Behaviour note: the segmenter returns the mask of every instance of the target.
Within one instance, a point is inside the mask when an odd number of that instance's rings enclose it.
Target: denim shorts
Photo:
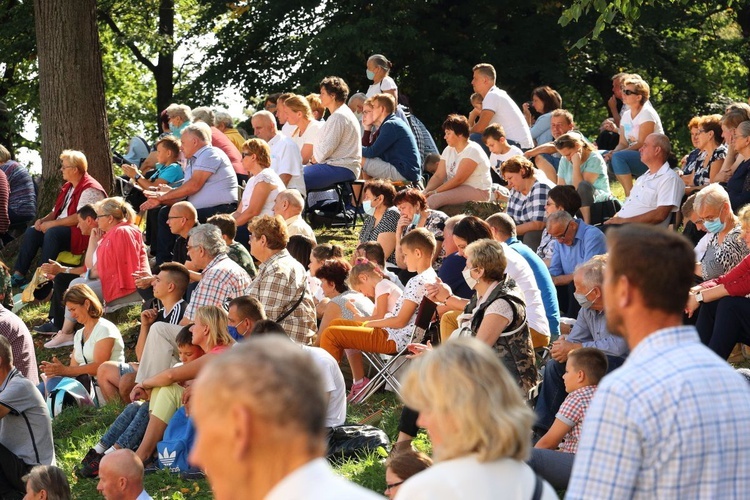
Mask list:
[[[126,374],[130,373],[134,373],[136,372],[136,368],[129,363],[120,363],[119,366],[119,372],[121,377]]]

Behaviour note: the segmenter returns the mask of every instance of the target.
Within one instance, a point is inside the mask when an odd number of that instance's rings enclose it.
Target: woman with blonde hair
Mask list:
[[[284,101],[287,108],[287,122],[297,127],[291,137],[291,138],[299,148],[301,153],[303,165],[307,165],[312,157],[313,147],[317,140],[318,135],[323,127],[323,123],[315,119],[309,103],[307,99],[299,95],[295,95]]]
[[[537,477],[530,467],[523,462],[529,457],[531,447],[530,436],[534,415],[525,402],[517,385],[491,348],[476,339],[460,338],[439,346],[416,359],[406,373],[402,386],[402,397],[407,406],[420,412],[419,424],[427,429],[433,448],[434,465],[406,481],[399,489],[395,499],[467,499],[478,500],[498,498],[498,492],[502,491],[502,498],[519,499],[538,498],[549,500],[558,498],[552,487]]]
[[[64,150],[60,156],[61,164],[60,170],[64,183],[61,188],[53,209],[45,216],[37,220],[34,225],[26,230],[14,269],[12,280],[13,286],[21,286],[25,281],[25,277],[37,252],[41,250],[39,263],[46,263],[57,258],[58,254],[63,251],[69,251],[75,255],[82,255],[87,248],[89,237],[83,235],[77,226],[78,220],[77,211],[87,204],[93,204],[106,197],[106,191],[94,178],[87,173],[88,163],[84,154],[80,151]]]
[[[191,362],[172,367],[144,380],[133,388],[130,396],[132,401],[149,400],[149,422],[144,436],[136,453],[145,464],[151,462],[157,444],[162,438],[170,419],[183,404],[182,397],[185,385],[196,378],[202,368],[207,362],[233,345],[235,341],[229,336],[227,312],[217,306],[202,306],[197,308],[193,324],[190,328],[192,335],[192,343],[202,348],[205,354]]]
[[[660,118],[650,101],[650,86],[642,79],[634,75],[630,75],[622,81],[622,101],[629,107],[623,112],[620,124],[620,139],[616,148],[605,155],[605,159],[610,160],[612,168],[623,187],[625,196],[629,196],[633,183],[633,178],[641,175],[649,169],[641,160],[639,151],[648,135],[655,133],[663,134],[664,132]]]
[[[280,177],[271,167],[271,151],[269,145],[261,139],[254,138],[245,142],[242,149],[242,161],[245,169],[251,177],[247,183],[240,204],[232,215],[237,225],[237,232],[235,240],[247,248],[249,244],[249,235],[246,225],[255,217],[261,215],[273,215],[273,206],[278,193],[285,190],[286,186]]]
[[[85,275],[72,281],[70,286],[81,283],[87,284],[105,304],[108,311],[112,311],[130,304],[140,302],[141,298],[137,291],[133,273],[151,272],[149,266],[140,228],[134,224],[135,213],[132,207],[121,197],[105,198],[94,206],[97,214],[98,227],[92,230],[84,262],[88,270]],[[74,323],[68,312],[61,331],[47,343],[44,347],[53,348],[70,345]]]

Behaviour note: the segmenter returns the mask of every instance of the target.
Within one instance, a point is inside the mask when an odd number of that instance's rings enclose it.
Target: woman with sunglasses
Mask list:
[[[237,225],[237,233],[234,239],[249,249],[249,235],[246,226],[253,218],[259,215],[266,215],[273,216],[273,206],[278,193],[287,188],[277,173],[271,167],[271,153],[270,148],[266,142],[260,139],[254,138],[245,142],[242,149],[242,163],[250,178],[245,188],[240,205],[232,215]]]
[[[620,127],[620,140],[616,148],[605,156],[605,160],[611,160],[612,168],[623,187],[626,197],[630,194],[633,184],[633,178],[641,175],[649,169],[641,160],[639,151],[647,136],[653,133],[664,133],[661,121],[649,100],[650,94],[650,86],[638,76],[630,75],[622,83],[622,100],[629,107],[622,115]]]

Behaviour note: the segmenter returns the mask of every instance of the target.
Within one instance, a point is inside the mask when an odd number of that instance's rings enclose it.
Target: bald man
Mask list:
[[[316,243],[316,238],[314,232],[301,215],[304,207],[304,201],[300,192],[295,189],[288,189],[278,193],[273,209],[274,215],[279,215],[283,217],[287,226],[287,230],[290,237],[296,235],[301,235],[311,239]]]
[[[278,131],[276,119],[272,113],[268,111],[262,110],[257,112],[252,116],[251,121],[255,136],[267,142],[271,150],[271,167],[279,176],[288,188],[297,190],[304,195],[306,191],[305,183],[302,174],[302,160],[300,149],[293,140]]]
[[[96,489],[103,495],[106,500],[152,500],[151,496],[144,490],[143,483],[144,468],[141,460],[131,449],[120,449],[104,456],[101,461],[99,472],[99,482]]]
[[[193,205],[187,201],[181,201],[171,206],[168,215],[167,224],[171,232],[176,238],[168,259],[166,255],[162,255],[163,259],[162,261],[159,254],[156,255],[158,265],[164,262],[173,261],[183,263],[187,260],[187,239],[189,231],[198,224],[198,216],[197,211]]]

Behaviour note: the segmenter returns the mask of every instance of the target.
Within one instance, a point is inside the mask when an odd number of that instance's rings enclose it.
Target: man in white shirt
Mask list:
[[[640,152],[641,161],[648,167],[648,171],[640,177],[619,212],[604,224],[610,224],[641,223],[668,226],[671,213],[678,211],[685,190],[685,186],[681,179],[669,166],[667,159],[671,153],[671,143],[665,134],[653,133],[646,138]]]
[[[276,119],[269,111],[262,110],[255,113],[251,120],[255,135],[269,144],[271,151],[271,167],[279,176],[288,188],[296,189],[304,195],[305,191],[305,184],[302,175],[302,159],[300,150],[293,140],[277,130]]]
[[[325,424],[328,404],[322,378],[311,355],[280,335],[266,335],[248,340],[211,360],[201,371],[193,387],[191,411],[197,431],[197,438],[190,455],[190,462],[205,470],[217,500],[234,499],[242,491],[242,498],[276,500],[295,498],[342,500],[364,500],[382,498],[374,493],[351,483],[334,473],[325,459]]]
[[[496,78],[496,72],[493,66],[486,63],[474,65],[472,82],[473,90],[483,96],[482,109],[478,120],[471,130],[472,134],[481,134],[490,123],[499,123],[505,131],[508,139],[514,142],[524,150],[534,146],[530,130],[520,109],[505,91],[495,86]],[[476,141],[481,144],[481,136]]]
[[[301,215],[304,207],[304,201],[300,192],[294,189],[288,189],[279,193],[276,198],[273,209],[274,215],[279,215],[283,217],[287,226],[287,231],[289,236],[300,235],[307,237],[316,242],[316,238],[314,232]]]
[[[100,464],[98,490],[106,500],[151,500],[152,498],[145,490],[143,484],[144,467],[140,459],[131,449],[119,449],[103,457]]]

